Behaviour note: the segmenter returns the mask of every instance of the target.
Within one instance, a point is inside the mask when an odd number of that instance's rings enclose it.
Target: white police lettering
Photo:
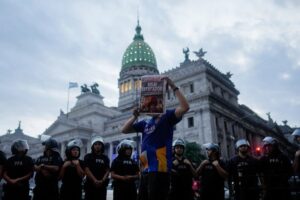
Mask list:
[[[185,165],[180,165],[179,164],[178,169],[187,169],[187,166]]]
[[[130,160],[125,160],[124,159],[123,164],[128,165],[132,165],[132,161]]]
[[[101,159],[96,159],[95,162],[97,163],[104,164],[104,161]]]
[[[14,166],[22,166],[23,164],[23,162],[21,161],[15,161],[14,164]]]
[[[274,159],[269,159],[269,162],[272,163],[281,163],[279,159],[277,158],[272,158]]]
[[[43,158],[41,158],[40,161],[42,163],[47,163],[52,160],[46,157]]]
[[[152,126],[146,126],[145,128],[145,132],[146,134],[150,134],[154,132],[155,128],[156,128],[155,125],[150,125]]]
[[[214,169],[213,165],[209,164],[205,166],[205,169],[212,170]]]
[[[250,165],[246,162],[239,162],[237,166],[238,167],[242,167]]]

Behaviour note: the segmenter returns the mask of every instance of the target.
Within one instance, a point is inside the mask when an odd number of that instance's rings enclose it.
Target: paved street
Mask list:
[[[113,200],[113,190],[107,190],[107,200]]]

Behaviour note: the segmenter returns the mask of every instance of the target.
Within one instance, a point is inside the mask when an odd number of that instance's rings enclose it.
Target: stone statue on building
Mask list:
[[[272,124],[274,123],[273,118],[272,120],[271,114],[272,113],[268,112],[266,114],[268,117],[268,122]]]
[[[99,95],[100,95],[100,93],[98,89],[97,88],[99,85],[96,83],[95,83],[92,85],[91,86],[92,93]]]
[[[229,71],[229,72],[226,73],[225,76],[230,79],[231,78],[233,74]]]
[[[81,87],[81,92],[83,93],[90,92],[90,90],[87,85],[88,84],[83,84]]]
[[[207,52],[205,50],[204,52],[202,48],[198,51],[194,51],[195,54],[198,58],[198,60],[201,60]]]
[[[185,56],[185,58],[184,62],[186,62],[190,61],[189,56],[189,49],[188,46],[185,50],[183,47],[183,52]]]

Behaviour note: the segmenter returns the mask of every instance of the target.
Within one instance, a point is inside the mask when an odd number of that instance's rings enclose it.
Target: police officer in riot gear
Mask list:
[[[87,176],[87,179],[84,186],[85,192],[85,199],[88,200],[106,200],[107,188],[108,183],[109,181],[108,177],[109,173],[109,166],[110,162],[108,157],[104,154],[104,150],[105,148],[103,138],[99,136],[97,136],[92,139],[91,144],[91,153],[87,154],[84,158],[85,168],[85,172]]]
[[[200,192],[200,196],[202,200],[224,200],[224,182],[228,176],[228,172],[226,170],[225,162],[220,159],[220,148],[217,144],[211,143],[210,143],[202,145],[206,148],[207,154],[208,159],[203,161],[197,169],[197,174],[200,175],[201,187]]]
[[[297,176],[300,176],[300,129],[295,129],[293,133],[292,134],[292,135],[294,138],[295,143],[297,144],[299,148],[298,149],[295,154],[294,162],[293,163],[293,167],[294,171]]]
[[[263,148],[266,154],[261,157],[260,162],[262,173],[264,193],[264,200],[287,200],[291,199],[288,180],[292,174],[292,166],[290,161],[288,157],[286,156],[280,151],[278,142],[275,138],[268,136],[263,139]]]
[[[253,157],[249,155],[250,151],[250,146],[249,142],[245,139],[241,139],[236,142],[235,147],[236,147],[237,155],[231,158],[228,164],[228,169],[230,180],[229,182],[232,183],[233,181],[234,199],[237,200],[258,200],[259,198],[258,175],[259,171],[258,170],[258,160]]]
[[[116,200],[135,200],[137,197],[137,190],[135,182],[139,177],[139,168],[136,162],[132,159],[131,158],[132,151],[133,149],[133,144],[132,146],[133,141],[129,140],[122,140],[117,147],[118,156],[113,160],[111,168],[111,178],[114,180],[113,185],[114,189],[113,194],[113,199]]]
[[[0,182],[2,180],[3,174],[4,165],[5,165],[7,158],[6,160],[6,156],[4,152],[0,150]]]
[[[6,162],[6,160],[7,160],[4,152],[0,150],[0,185],[1,189],[3,187],[3,183],[1,183],[1,181],[3,176],[4,166]],[[4,190],[0,189],[0,200],[2,200],[2,193],[3,191]]]
[[[176,139],[173,143],[173,147],[174,155],[172,164],[171,179],[171,187],[169,196],[169,200],[181,200],[183,199],[188,200],[192,200],[193,198],[193,193],[192,186],[193,178],[196,174],[196,172],[192,164],[188,159],[183,156],[185,147],[185,143],[184,140],[180,139]]]
[[[59,196],[58,181],[59,171],[63,161],[59,153],[57,140],[50,138],[42,143],[44,146],[44,150],[43,155],[38,158],[34,166],[35,172],[36,170],[35,181],[34,196],[33,200],[58,200]]]
[[[82,143],[80,139],[74,139],[67,144],[65,152],[66,156],[66,159],[63,164],[60,173],[60,178],[62,179],[62,183],[60,191],[60,200],[81,200],[82,198],[82,180],[85,174],[84,173],[84,163],[83,161],[79,159],[80,155],[80,148],[82,147]]]
[[[4,170],[4,174],[3,176],[7,183],[4,188],[4,200],[29,200],[29,180],[33,173],[33,162],[32,158],[26,155],[29,148],[28,144],[26,140],[17,140],[12,143],[11,150],[13,156],[8,159],[5,165]]]

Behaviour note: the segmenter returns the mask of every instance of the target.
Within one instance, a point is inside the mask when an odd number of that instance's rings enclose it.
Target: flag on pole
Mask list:
[[[76,82],[69,82],[69,89],[72,88],[77,88],[78,87],[78,83]]]

